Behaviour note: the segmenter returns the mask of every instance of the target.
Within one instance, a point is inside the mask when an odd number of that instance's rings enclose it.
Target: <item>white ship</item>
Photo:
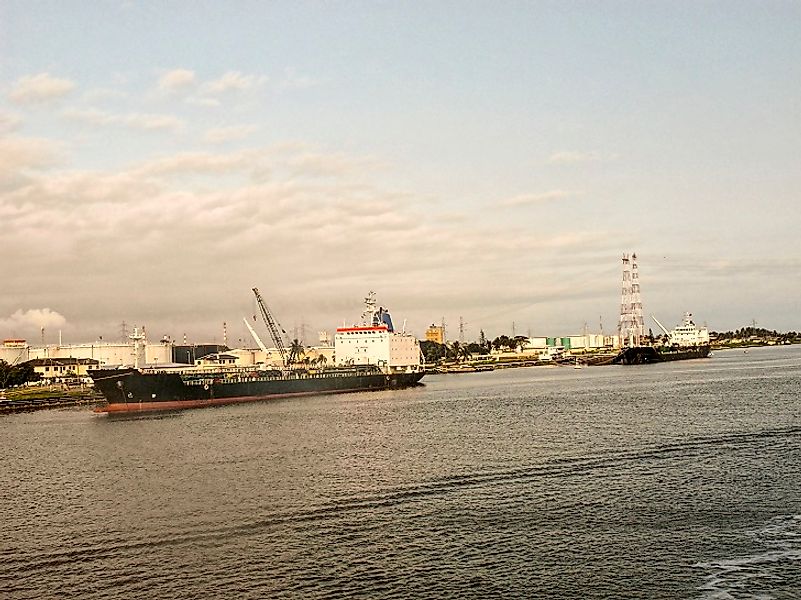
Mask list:
[[[334,337],[335,349],[335,364],[342,366],[374,365],[385,374],[424,372],[424,363],[419,343],[416,337],[403,331],[395,331],[390,314],[382,307],[376,308],[375,294],[371,291],[365,299],[365,310],[362,316],[362,324],[337,329]]]
[[[691,313],[687,312],[683,315],[682,323],[669,332],[652,314],[652,318],[663,331],[667,337],[667,346],[688,347],[708,346],[710,342],[709,332],[706,326],[698,328],[694,322]]]

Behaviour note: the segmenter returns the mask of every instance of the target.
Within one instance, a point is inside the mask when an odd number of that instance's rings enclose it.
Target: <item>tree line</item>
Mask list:
[[[718,341],[724,340],[743,339],[755,338],[762,339],[773,339],[779,341],[798,341],[801,336],[797,331],[781,332],[751,326],[737,329],[733,331],[719,332],[710,332],[711,336],[717,338]]]
[[[17,365],[11,365],[5,361],[0,360],[0,389],[4,389],[10,387],[22,385],[28,382],[36,381],[40,379],[40,375],[35,372],[33,366],[29,363],[24,363]]]
[[[525,344],[528,338],[524,336],[519,336],[510,337],[506,335],[499,336],[491,341],[487,340],[482,329],[478,341],[463,343],[458,341],[442,344],[427,340],[420,342],[421,350],[426,361],[431,363],[443,360],[453,360],[459,362],[465,360],[469,360],[474,357],[489,355],[492,349],[514,351]]]

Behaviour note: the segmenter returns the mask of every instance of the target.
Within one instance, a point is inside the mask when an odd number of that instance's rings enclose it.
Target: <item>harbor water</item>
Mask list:
[[[0,598],[610,598],[801,598],[801,346],[718,351],[711,358],[645,366],[541,367],[425,377],[423,387],[273,401],[130,418],[95,415],[84,407],[8,415],[0,418]]]

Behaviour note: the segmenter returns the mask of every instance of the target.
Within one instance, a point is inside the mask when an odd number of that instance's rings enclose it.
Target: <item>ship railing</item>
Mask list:
[[[181,373],[181,379],[186,386],[202,386],[229,383],[242,383],[263,381],[295,379],[316,379],[336,377],[366,376],[384,374],[382,370],[374,365],[360,365],[353,367],[333,367],[316,370],[309,370],[303,369],[262,371],[247,369],[207,372]]]

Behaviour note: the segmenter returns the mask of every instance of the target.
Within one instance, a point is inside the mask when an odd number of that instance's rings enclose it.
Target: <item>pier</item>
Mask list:
[[[57,408],[63,408],[79,406],[89,406],[103,402],[103,396],[91,389],[83,390],[37,390],[34,394],[27,390],[23,391],[9,390],[0,393],[0,415],[38,410]]]

